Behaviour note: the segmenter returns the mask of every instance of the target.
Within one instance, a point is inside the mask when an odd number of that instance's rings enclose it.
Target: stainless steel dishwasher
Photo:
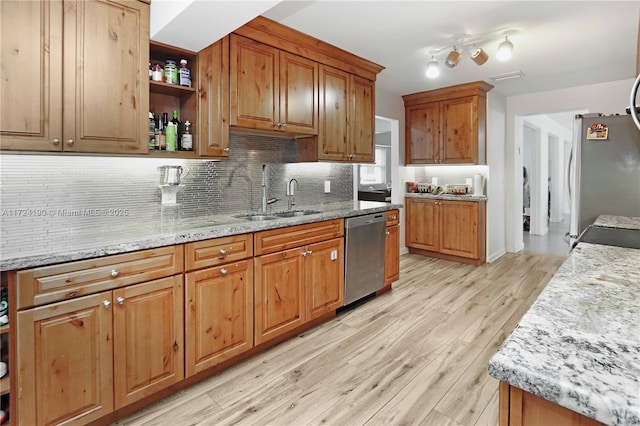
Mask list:
[[[376,213],[346,219],[345,224],[345,278],[344,301],[345,305],[352,303],[384,287],[384,267],[385,245],[386,213]]]

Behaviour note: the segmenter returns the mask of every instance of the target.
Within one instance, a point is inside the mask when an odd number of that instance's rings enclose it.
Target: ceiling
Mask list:
[[[151,5],[151,39],[198,51],[257,15],[261,15],[386,67],[377,77],[376,87],[394,94],[403,95],[473,81],[484,80],[495,86],[494,91],[505,97],[568,87],[635,78],[640,8],[640,1],[334,1],[328,0],[306,1],[293,0],[275,1],[154,0]],[[469,59],[470,44],[460,46],[463,55],[457,67],[452,69],[441,65],[448,52],[465,33],[489,54],[489,60],[480,67]],[[514,46],[513,56],[509,62],[500,62],[495,57],[495,51],[507,32]],[[431,81],[424,74],[432,53],[440,64],[441,76]],[[495,82],[489,77],[520,70],[525,77]],[[175,3],[181,4],[181,11],[176,13]]]

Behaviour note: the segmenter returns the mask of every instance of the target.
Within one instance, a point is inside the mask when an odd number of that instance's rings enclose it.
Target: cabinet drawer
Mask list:
[[[399,211],[400,210],[397,209],[393,210],[387,211],[386,216],[386,225],[387,227],[391,226],[396,225],[399,223]]]
[[[344,226],[343,219],[336,219],[328,221],[299,225],[259,232],[255,234],[255,255],[258,256],[318,242],[326,240],[340,237],[344,235]]]
[[[253,241],[252,234],[239,235],[212,239],[185,244],[185,267],[187,271],[191,270],[204,268],[245,259],[253,256]]]
[[[172,246],[146,250],[37,268],[17,272],[17,296],[16,309],[40,305],[73,298],[80,296],[173,275],[183,271],[183,245]]]

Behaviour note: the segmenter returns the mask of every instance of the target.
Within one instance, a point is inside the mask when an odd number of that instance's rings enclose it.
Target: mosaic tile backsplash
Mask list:
[[[39,252],[38,247],[43,240],[57,240],[61,250],[71,242],[90,245],[93,235],[115,243],[126,240],[126,234],[133,226],[139,231],[162,220],[167,208],[161,205],[160,174],[158,167],[165,165],[179,165],[189,170],[182,180],[183,187],[177,194],[177,206],[172,208],[172,214],[185,218],[211,215],[256,212],[261,209],[261,190],[262,164],[266,165],[268,197],[278,200],[269,206],[270,211],[287,210],[286,184],[293,177],[299,182],[295,192],[296,209],[327,203],[353,200],[353,166],[333,163],[295,163],[296,140],[237,134],[232,134],[230,140],[230,159],[223,161],[117,157],[45,155],[0,155],[0,249],[5,257],[10,249],[13,254]],[[331,193],[324,194],[324,180],[331,180]]]

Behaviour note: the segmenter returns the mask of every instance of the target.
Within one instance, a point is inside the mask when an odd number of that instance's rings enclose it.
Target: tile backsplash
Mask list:
[[[74,244],[90,246],[95,236],[108,243],[124,242],[134,223],[137,232],[156,229],[168,208],[161,205],[160,174],[158,167],[165,165],[179,165],[190,172],[181,180],[184,185],[177,195],[177,206],[171,207],[172,214],[184,218],[210,215],[243,213],[260,210],[262,165],[266,163],[268,197],[278,200],[268,207],[272,211],[287,210],[286,185],[289,179],[296,178],[298,185],[295,192],[296,208],[334,202],[351,200],[353,196],[353,166],[333,163],[293,163],[296,153],[296,140],[247,135],[232,134],[230,140],[230,159],[223,161],[127,157],[60,155],[24,155],[0,154],[0,228],[2,257],[20,253],[37,253],[40,243],[57,239],[61,250],[73,240]],[[324,180],[331,180],[331,193],[324,194]]]

